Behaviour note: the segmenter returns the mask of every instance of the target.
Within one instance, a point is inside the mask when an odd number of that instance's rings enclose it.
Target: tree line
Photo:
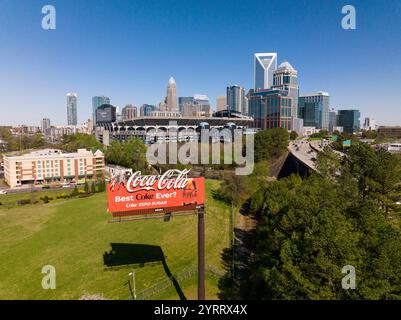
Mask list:
[[[256,228],[241,237],[243,249],[234,252],[230,247],[223,252],[223,262],[227,270],[226,275],[219,282],[220,298],[227,299],[401,299],[401,234],[400,230],[401,198],[401,158],[381,150],[377,151],[365,144],[356,144],[350,148],[347,158],[340,158],[328,149],[318,156],[318,172],[303,180],[297,175],[278,181],[263,183],[252,195],[249,201],[249,214],[258,222]],[[347,265],[352,265],[356,271],[356,290],[342,288],[342,268]]]

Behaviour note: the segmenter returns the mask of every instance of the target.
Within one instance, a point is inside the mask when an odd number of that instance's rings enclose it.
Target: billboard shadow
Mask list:
[[[186,298],[180,287],[178,282],[172,274],[166,262],[165,256],[161,247],[152,245],[123,243],[111,243],[111,251],[103,253],[103,263],[106,268],[137,267],[143,267],[150,264],[162,264],[167,277],[171,280],[175,289],[181,300],[186,300]],[[129,281],[128,283],[132,295],[133,295],[131,289]]]

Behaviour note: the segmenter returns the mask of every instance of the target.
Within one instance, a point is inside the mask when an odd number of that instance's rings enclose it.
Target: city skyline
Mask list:
[[[198,4],[194,2],[186,5],[179,1],[157,3],[118,1],[114,4],[89,1],[84,4],[77,1],[65,2],[53,1],[57,12],[57,30],[46,31],[40,28],[42,2],[38,1],[23,4],[5,0],[0,6],[0,40],[9,45],[0,53],[1,81],[0,91],[7,107],[2,107],[1,125],[39,125],[42,118],[50,118],[52,123],[66,124],[65,107],[65,94],[72,91],[78,94],[78,124],[86,121],[92,115],[92,96],[107,95],[115,106],[151,104],[156,105],[165,98],[165,82],[172,75],[179,84],[177,96],[191,96],[198,92],[206,93],[213,102],[217,96],[224,95],[226,87],[237,83],[247,91],[254,86],[253,55],[259,52],[278,52],[278,65],[287,59],[299,72],[300,93],[326,91],[330,93],[330,107],[361,110],[361,118],[372,117],[379,124],[401,125],[400,102],[392,93],[401,85],[401,43],[393,40],[400,32],[401,3],[387,0],[386,10],[376,1],[356,1],[357,30],[342,30],[341,25],[341,0],[324,3],[310,1],[256,2],[251,5],[232,1],[230,7],[223,2]],[[227,49],[223,40],[234,30],[238,31],[238,38]],[[190,19],[183,19],[188,6],[198,18],[196,24]],[[96,50],[100,41],[107,43],[108,51]],[[373,58],[379,56],[381,63],[372,65]],[[282,8],[286,10],[286,16],[277,14]],[[197,46],[187,46],[195,40]],[[393,79],[389,82],[379,80],[389,78]],[[302,24],[302,33],[298,30]],[[286,34],[284,39],[279,35]]]

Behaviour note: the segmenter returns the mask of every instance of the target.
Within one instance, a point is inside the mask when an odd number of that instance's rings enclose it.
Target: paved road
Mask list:
[[[72,185],[74,186],[70,186],[63,188],[55,188],[43,189],[42,186],[25,187],[15,188],[5,188],[0,187],[0,190],[5,190],[7,193],[8,194],[27,193],[35,191],[47,190],[45,191],[51,190],[64,189],[69,190],[67,189],[72,189],[76,186]]]
[[[311,141],[310,144],[312,148],[319,151],[320,152],[322,152],[324,148],[322,147],[321,146],[321,141]],[[332,149],[331,149],[333,152],[342,157],[342,156],[346,156],[346,154],[336,150]]]
[[[295,141],[291,141],[288,148],[291,153],[297,158],[311,169],[316,170],[316,161],[318,153],[323,151],[323,147],[321,147],[321,141],[314,141],[300,140]],[[347,155],[343,153],[332,149],[333,152],[342,157]]]
[[[314,170],[316,170],[316,165],[317,153],[318,152],[313,149],[308,141],[304,140],[300,140],[296,141],[291,141],[289,144],[288,148],[291,153],[302,162],[310,168]]]

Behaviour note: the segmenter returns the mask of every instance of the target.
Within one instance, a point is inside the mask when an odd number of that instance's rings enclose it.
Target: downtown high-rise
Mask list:
[[[320,91],[319,92],[310,94],[300,95],[298,103],[299,105],[298,116],[303,119],[305,127],[314,127],[318,129],[322,129],[329,130],[329,93]]]
[[[264,90],[258,90],[255,92],[251,92],[249,96],[249,114],[254,120],[254,126],[263,130],[273,128],[278,128],[280,127],[288,130],[292,130],[293,124],[292,110],[293,98],[289,95],[287,90],[271,89]]]
[[[127,104],[122,110],[122,120],[124,121],[133,119],[137,117],[137,112],[138,114],[137,107],[130,104]]]
[[[278,68],[273,72],[273,84],[272,89],[284,90],[288,91],[288,96],[292,97],[292,110],[291,114],[294,122],[298,115],[298,110],[299,88],[298,81],[297,77],[298,73],[292,66],[289,62],[285,61],[280,64]]]
[[[172,77],[171,77],[168,82],[167,89],[166,103],[167,111],[178,111],[177,100],[176,83],[174,78]]]
[[[96,109],[102,105],[106,104],[110,104],[110,98],[105,96],[94,96],[92,99],[92,117],[94,127],[96,124]]]
[[[256,53],[254,56],[254,89],[259,90],[270,89],[273,84],[273,73],[277,68],[277,53]]]
[[[228,86],[226,90],[226,100],[227,110],[231,112],[241,113],[245,115],[248,113],[247,103],[247,99],[246,97],[244,88],[241,87],[237,85],[232,85],[234,86]]]
[[[361,115],[360,111],[355,109],[350,109],[352,110],[338,110],[337,119],[337,124],[338,126],[343,128],[343,131],[352,134],[360,130],[361,124],[360,119]]]
[[[67,93],[66,98],[67,96],[67,124],[70,125],[77,125],[77,94],[75,93]]]

